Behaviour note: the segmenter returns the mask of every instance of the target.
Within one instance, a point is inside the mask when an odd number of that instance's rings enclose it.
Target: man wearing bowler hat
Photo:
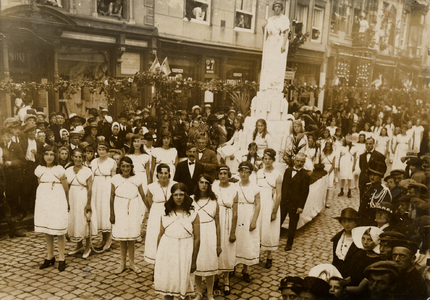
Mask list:
[[[360,198],[359,214],[362,221],[363,225],[373,225],[375,218],[375,211],[371,209],[375,208],[376,203],[387,202],[391,203],[392,199],[390,191],[387,187],[381,184],[382,177],[383,177],[386,171],[386,164],[378,161],[370,161],[367,171],[368,177],[370,182],[366,184],[366,188]]]
[[[35,169],[42,159],[42,151],[43,145],[36,140],[36,124],[28,124],[23,131],[26,136],[20,142],[21,148],[23,152],[25,161],[24,166],[23,178],[22,197],[25,209],[29,212],[33,213],[34,209],[36,195],[36,191],[38,183],[37,178],[34,173]]]
[[[360,199],[367,190],[366,184],[370,182],[369,174],[366,172],[369,168],[370,163],[374,161],[384,164],[385,168],[384,174],[380,175],[383,177],[386,171],[385,156],[381,153],[375,150],[374,149],[374,144],[375,142],[373,138],[367,138],[365,142],[365,147],[366,151],[359,156],[359,164],[360,170],[359,181]]]

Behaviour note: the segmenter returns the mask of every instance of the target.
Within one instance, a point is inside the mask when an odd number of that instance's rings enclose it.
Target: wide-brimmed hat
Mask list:
[[[98,126],[97,122],[91,122],[88,126],[89,129],[94,128],[98,128]]]
[[[201,107],[198,105],[196,105],[192,107],[192,113],[194,113],[196,109],[199,109],[201,112]]]
[[[404,179],[400,181],[399,184],[400,187],[406,189],[408,189],[410,184],[412,183],[416,183],[416,181],[412,179]]]
[[[397,263],[393,261],[380,261],[370,265],[366,268],[364,272],[364,276],[367,278],[374,272],[380,273],[381,272],[387,272],[392,274],[397,278],[399,277],[400,271]]]
[[[422,165],[424,161],[421,159],[417,157],[412,157],[414,158],[410,158],[406,161],[407,165],[417,166],[421,166]]]
[[[385,182],[388,182],[389,179],[394,179],[394,176],[390,174],[391,175],[386,176],[384,179]]]
[[[328,283],[320,278],[308,276],[303,279],[303,285],[301,286],[293,286],[291,290],[297,294],[300,294],[301,292],[306,291],[318,297],[325,298],[329,296],[329,291],[330,287]]]
[[[336,267],[331,264],[319,264],[311,269],[309,272],[308,276],[315,277],[319,278],[327,282],[328,282],[330,278],[334,276],[335,277],[343,278],[342,275]]]
[[[128,113],[128,116],[135,116],[136,114],[136,112],[132,110],[131,109]]]
[[[385,231],[381,233],[379,237],[380,241],[386,241],[403,240],[408,238],[400,232],[392,231]]]
[[[406,171],[401,169],[394,169],[396,170],[391,170],[390,174],[391,176],[400,175],[406,175]]]
[[[408,151],[405,156],[401,157],[401,162],[404,163],[408,160],[412,158],[417,158],[417,153],[416,153],[413,151]]]
[[[84,118],[80,116],[75,113],[73,113],[69,115],[69,121],[71,121],[75,119],[80,121],[83,124],[87,123],[86,122],[85,118]]]
[[[44,117],[45,119],[46,115],[45,113],[41,111],[37,111],[36,114],[38,117],[39,115]]]
[[[376,203],[373,208],[376,209],[382,210],[391,214],[393,213],[393,205],[391,203],[387,202],[379,202],[381,203]]]
[[[25,128],[23,130],[24,133],[28,132],[28,131],[33,129],[37,127],[37,125],[35,124],[27,124]]]
[[[369,167],[367,171],[368,173],[372,173],[380,176],[383,177],[385,173],[387,168],[385,164],[381,162],[376,161],[372,161],[369,163]]]
[[[375,244],[375,249],[374,247],[373,251],[378,254],[380,253],[379,249],[379,245],[380,241],[379,236],[382,232],[382,230],[377,227],[373,226],[361,226],[353,229],[352,230],[352,236],[354,244],[360,249],[363,249],[362,239],[363,233],[369,229],[370,229],[370,235]]]
[[[341,215],[339,217],[335,217],[333,218],[339,221],[339,222],[343,219],[348,219],[357,220],[359,216],[358,217],[358,213],[355,209],[348,207],[341,211]]]
[[[428,190],[427,186],[421,183],[419,183],[415,181],[409,183],[409,187],[411,187],[418,188],[420,193],[422,194],[426,194],[428,191]]]
[[[210,104],[205,104],[204,107],[207,108],[212,108]]]
[[[401,247],[409,249],[414,255],[417,252],[418,248],[418,244],[414,242],[407,240],[395,240],[397,241],[393,241],[392,244],[393,249],[396,247]]]
[[[7,117],[3,124],[3,126],[7,127],[8,128],[12,128],[19,127],[21,124],[17,118],[15,117],[9,117],[8,119]]]
[[[124,118],[128,119],[128,114],[124,111],[123,111],[119,114],[118,118]]]
[[[28,119],[33,118],[37,121],[37,116],[32,114],[26,114],[24,118],[24,121],[25,123]]]

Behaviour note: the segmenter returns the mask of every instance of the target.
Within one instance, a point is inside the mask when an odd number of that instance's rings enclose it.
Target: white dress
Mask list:
[[[91,162],[91,167],[93,175],[92,197],[92,201],[95,205],[96,210],[97,214],[97,227],[99,231],[104,232],[111,232],[110,213],[110,206],[111,184],[111,174],[112,170],[116,171],[117,165],[114,159],[108,158],[103,162],[100,162],[99,157]]]
[[[267,133],[264,138],[263,138],[261,133],[257,133],[256,137],[254,141],[257,145],[258,149],[257,150],[257,155],[262,158],[263,157],[263,153],[265,149],[270,148],[271,142],[271,138],[269,134]]]
[[[321,163],[324,164],[324,169],[327,173],[331,170],[334,165],[334,161],[336,158],[334,150],[331,154],[327,155],[326,155],[323,153],[321,153]],[[334,172],[335,174],[334,168],[331,173],[329,175],[329,179],[328,188],[332,188],[333,187],[334,177]]]
[[[132,154],[127,154],[126,156],[130,157],[132,159],[134,168],[135,176],[136,176],[141,180],[142,186],[145,192],[147,191],[148,182],[146,170],[146,165],[149,161],[151,157],[147,154],[142,154],[138,155]]]
[[[354,146],[352,146],[350,150],[348,146],[342,146],[339,151],[340,158],[338,179],[343,179],[352,180],[353,178],[354,155],[356,155],[356,150]]]
[[[156,169],[157,166],[162,163],[169,165],[171,178],[173,178],[175,173],[175,166],[176,158],[178,154],[177,150],[174,148],[165,149],[161,147],[157,147],[159,148],[154,148],[151,153],[153,157],[155,157],[156,162],[153,177],[153,182],[157,181],[156,174],[157,174]]]
[[[420,146],[423,138],[424,127],[420,125],[421,126],[413,126],[414,136],[414,143],[413,148],[419,150],[420,150]]]
[[[397,143],[398,143],[396,148],[393,160],[392,170],[399,169],[405,170],[407,165],[406,164],[401,162],[401,157],[407,156],[406,155],[406,154],[410,149],[409,145],[411,140],[411,136],[405,135],[400,134],[398,135],[397,136]]]
[[[385,156],[387,157],[387,151],[389,147],[390,138],[387,136],[377,136],[375,140],[376,140],[375,150],[376,150],[381,153]]]
[[[163,215],[161,218],[161,223],[165,231],[160,240],[157,250],[154,274],[154,285],[155,293],[165,295],[175,296],[183,299],[187,296],[194,295],[194,274],[190,273],[192,261],[192,256],[194,244],[193,235],[193,227],[192,223],[195,219],[197,214],[196,210],[191,210],[189,215],[184,212],[180,213],[170,212],[169,216]]]
[[[263,47],[262,67],[260,79],[260,90],[265,90],[270,89],[282,92],[284,87],[284,80],[288,49],[288,40],[285,46],[285,50],[282,54],[281,50],[284,40],[284,35],[287,34],[290,27],[290,22],[287,16],[281,15],[278,17],[273,16],[267,19],[266,34],[266,40]]]
[[[61,166],[55,166],[50,168],[39,165],[34,172],[40,183],[37,188],[36,193],[34,220],[35,232],[45,233],[52,235],[63,235],[67,233],[68,221],[68,208],[66,196],[64,188],[61,183],[61,179],[65,174],[65,169]]]
[[[227,141],[223,147],[219,147],[217,151],[220,155],[224,159],[234,154],[238,151],[240,150],[240,143],[241,135],[243,134],[243,130],[239,130],[239,131],[236,130],[233,135],[229,141]]]
[[[220,181],[215,181],[212,187],[212,189],[217,197],[219,208],[219,219],[220,225],[221,245],[222,251],[218,259],[218,269],[222,272],[233,271],[234,269],[236,258],[236,242],[231,243],[229,240],[232,226],[233,212],[233,208],[234,199],[238,193],[237,189],[237,185],[230,183],[228,187],[220,187]]]
[[[268,250],[273,251],[278,250],[280,234],[280,211],[279,206],[275,220],[271,221],[272,210],[275,205],[277,195],[276,190],[276,181],[279,177],[283,178],[280,172],[275,169],[268,173],[262,169],[257,172],[257,180],[260,190],[261,208],[259,217],[261,229],[261,250],[265,251]]]
[[[76,174],[73,167],[69,167],[65,172],[66,177],[69,185],[69,202],[70,206],[68,228],[68,234],[72,242],[79,242],[83,240],[83,238],[88,238],[90,233],[89,232],[87,224],[87,219],[85,215],[85,208],[87,204],[88,195],[87,186],[87,181],[92,175],[91,170],[87,167],[82,167]],[[91,235],[93,238],[97,237],[97,216],[94,202],[91,202]]]
[[[201,199],[192,203],[199,216],[200,224],[200,246],[197,259],[195,275],[202,276],[207,276],[216,275],[218,272],[217,241],[217,237],[215,220],[217,205],[217,201],[208,199]]]
[[[112,177],[111,182],[115,189],[114,204],[115,220],[115,224],[112,224],[112,237],[114,240],[125,241],[135,241],[140,236],[141,224],[143,219],[141,211],[140,212],[142,200],[138,189],[141,184],[140,178],[133,176],[126,178],[119,174]]]
[[[256,222],[256,228],[252,231],[249,230],[255,209],[255,197],[259,192],[258,186],[251,183],[246,186],[242,186],[239,182],[238,187],[238,217],[236,233],[237,240],[236,241],[236,264],[253,265],[259,263],[260,243],[260,234],[259,221]]]
[[[365,143],[358,143],[354,145],[356,152],[356,162],[355,169],[353,173],[355,175],[359,175],[361,171],[359,165],[359,156],[365,152],[366,151],[365,147]]]
[[[158,239],[160,228],[161,217],[165,214],[165,204],[171,195],[171,187],[177,182],[173,181],[170,181],[167,187],[161,187],[158,181],[157,181],[148,185],[148,189],[152,196],[153,203],[150,209],[147,225],[147,229],[145,239],[145,247],[144,258],[147,263],[155,264],[155,260],[156,256]]]

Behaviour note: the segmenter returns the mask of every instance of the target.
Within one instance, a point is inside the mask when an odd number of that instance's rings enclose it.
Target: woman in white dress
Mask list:
[[[200,247],[197,259],[197,265],[195,274],[196,290],[197,295],[195,299],[200,300],[203,294],[202,287],[202,277],[206,277],[207,293],[207,300],[214,300],[213,290],[214,284],[214,279],[218,272],[218,257],[221,252],[221,240],[219,218],[219,208],[216,197],[211,188],[211,177],[206,174],[202,174],[198,177],[196,193],[192,196],[194,200],[193,205],[199,215],[200,225]]]
[[[157,181],[155,170],[157,165],[164,163],[169,165],[171,177],[173,178],[178,160],[178,154],[177,150],[172,145],[172,137],[170,131],[165,131],[161,133],[159,138],[160,142],[160,147],[153,148],[152,153],[151,174],[153,174],[153,181]]]
[[[136,265],[134,260],[135,246],[135,242],[140,236],[140,232],[143,216],[140,211],[145,198],[145,194],[143,190],[141,180],[134,174],[133,165],[133,161],[128,157],[122,157],[119,164],[120,173],[113,176],[111,180],[110,207],[110,221],[112,225],[112,238],[120,242],[121,261],[119,267],[114,271],[117,275],[124,271],[126,266],[127,252],[129,256],[130,268],[137,273],[142,272]]]
[[[83,166],[83,162],[84,154],[83,150],[79,148],[75,148],[72,152],[72,158],[74,165],[66,170],[65,173],[69,187],[69,200],[70,206],[68,228],[68,234],[72,242],[77,242],[76,249],[67,254],[72,255],[84,251],[83,256],[82,256],[85,260],[91,254],[90,242],[90,233],[88,228],[86,215],[91,213],[91,236],[96,239],[97,235],[97,223],[95,206],[92,202],[92,171],[87,167]],[[85,250],[83,244],[83,239],[85,239]]]
[[[259,220],[260,220],[261,236],[261,251],[267,251],[267,256],[265,268],[270,269],[272,265],[272,251],[276,251],[279,245],[280,231],[280,211],[279,207],[281,199],[282,181],[282,176],[280,172],[274,168],[273,164],[276,157],[276,151],[269,148],[264,151],[263,160],[264,168],[259,170],[257,173],[257,182],[260,190],[261,210]]]
[[[330,136],[334,136],[335,132],[337,128],[336,123],[336,118],[333,117],[330,122],[330,126],[327,126],[328,131],[329,129]]]
[[[378,136],[375,136],[376,148],[377,151],[383,154],[386,158],[389,157],[389,146],[390,138],[389,138],[387,129],[384,127],[382,127]]]
[[[419,152],[421,145],[421,143],[423,139],[424,128],[421,124],[421,118],[416,118],[415,124],[413,127],[414,135],[413,139],[414,143],[413,146],[413,150],[418,150]]]
[[[308,144],[305,151],[306,158],[306,162],[304,168],[305,169],[311,171],[315,170],[314,169],[314,164],[316,160],[317,156],[317,148],[316,144],[312,135],[308,135],[310,136],[307,136]]]
[[[347,193],[348,198],[352,198],[351,191],[351,185],[353,178],[353,172],[355,171],[356,159],[356,150],[352,143],[351,135],[347,134],[343,142],[343,144],[338,153],[339,156],[337,168],[338,172],[338,177],[340,180],[340,192],[337,197],[340,197],[344,195],[344,188],[347,183],[348,189],[348,195]]]
[[[285,149],[286,151],[294,154],[301,153],[306,154],[308,143],[307,136],[305,135],[302,121],[298,120],[294,120],[296,121],[293,121],[293,128],[292,132],[286,139]],[[299,150],[296,148],[297,144],[300,149]]]
[[[217,151],[219,155],[219,161],[228,165],[232,169],[237,169],[238,164],[235,158],[235,154],[241,150],[241,140],[243,137],[243,126],[241,117],[236,117],[233,122],[235,130],[233,135],[231,139],[225,143],[220,146]]]
[[[272,8],[274,15],[268,19],[264,25],[265,35],[266,40],[264,42],[260,86],[260,90],[265,90],[270,89],[282,92],[284,88],[284,76],[286,65],[288,49],[288,32],[290,28],[290,22],[287,16],[282,13],[284,4],[278,0],[273,3]]]
[[[374,136],[373,131],[371,129],[370,123],[366,122],[364,125],[364,129],[359,132],[359,134],[364,134],[366,137],[366,139]]]
[[[132,137],[131,141],[132,143],[130,148],[126,156],[130,157],[132,159],[134,168],[134,172],[139,179],[141,180],[143,189],[146,193],[148,184],[152,182],[150,174],[150,156],[145,152],[143,144],[143,137],[137,134]]]
[[[164,299],[172,300],[176,297],[184,299],[194,294],[194,276],[192,276],[196,269],[197,256],[199,252],[200,244],[200,221],[197,213],[193,206],[193,201],[188,194],[188,188],[182,183],[175,183],[171,189],[171,195],[169,199],[165,204],[165,212],[161,218],[160,227],[154,273],[154,285],[155,293],[164,295]]]
[[[94,203],[97,214],[97,227],[99,232],[102,232],[102,241],[97,247],[106,250],[110,248],[111,244],[111,235],[110,210],[110,206],[109,202],[111,189],[111,179],[116,173],[117,166],[116,161],[108,157],[109,145],[107,142],[103,141],[97,145],[97,150],[99,157],[95,159],[91,162],[91,168],[93,176],[92,197],[92,202]]]
[[[145,248],[144,257],[145,261],[151,264],[155,264],[157,245],[160,228],[160,221],[163,214],[164,214],[165,204],[171,196],[171,187],[177,182],[171,180],[170,171],[170,167],[166,164],[163,163],[158,165],[156,169],[158,180],[152,183],[148,186],[148,190],[146,198],[147,205],[149,206],[149,213],[145,241]]]
[[[329,142],[333,143],[333,140],[330,134],[330,132],[327,128],[322,131],[322,137],[321,137],[317,140],[317,144],[319,144],[319,148],[322,149],[324,149],[327,142]]]
[[[335,153],[333,147],[333,143],[331,142],[327,142],[320,155],[321,155],[321,163],[324,164],[324,169],[329,175],[329,179],[328,188],[332,188],[333,186],[334,179],[335,159]]]
[[[236,230],[236,265],[243,264],[243,280],[248,283],[251,282],[250,271],[250,266],[259,263],[260,245],[260,231],[258,219],[260,212],[260,195],[258,186],[251,182],[249,178],[253,170],[253,166],[249,161],[239,163],[239,167],[240,181],[238,185],[238,226]]]
[[[353,174],[354,176],[354,182],[353,184],[354,188],[358,188],[359,184],[359,176],[361,171],[359,165],[359,159],[360,155],[364,153],[366,151],[365,146],[365,141],[366,139],[365,134],[359,134],[358,141],[354,146],[356,151],[356,162]]]
[[[371,130],[373,133],[373,137],[376,138],[381,135],[380,134],[380,133],[383,127],[381,125],[382,121],[379,119],[377,119],[374,126],[371,126]],[[380,152],[379,149],[378,151]]]
[[[57,236],[59,256],[59,264],[58,268],[60,272],[65,270],[65,234],[67,233],[68,221],[68,211],[70,208],[68,198],[68,185],[65,175],[65,171],[63,167],[57,165],[56,155],[50,145],[43,147],[43,157],[42,164],[36,167],[34,172],[38,180],[38,186],[36,192],[34,219],[34,224],[35,232],[45,233],[47,248],[47,257],[39,268],[44,269],[55,264],[54,247],[54,237]]]
[[[405,170],[407,165],[401,161],[401,158],[406,155],[407,152],[411,150],[412,142],[412,138],[407,133],[407,126],[403,125],[401,129],[401,134],[397,135],[396,139],[396,143],[393,150],[394,154],[393,162],[392,166],[392,170],[400,169]]]
[[[218,268],[219,272],[223,272],[224,286],[224,295],[230,295],[230,272],[234,271],[236,255],[236,237],[238,202],[238,193],[237,186],[229,182],[229,177],[231,177],[230,168],[226,165],[220,165],[217,169],[218,179],[220,180],[215,181],[212,188],[217,198],[219,209],[220,236],[221,242],[221,247],[222,251],[218,259]]]
[[[258,148],[257,152],[258,156],[262,157],[264,150],[271,147],[271,139],[270,135],[267,130],[267,124],[265,120],[263,119],[258,119],[256,123],[256,125],[255,129],[253,133],[253,142],[257,143]]]

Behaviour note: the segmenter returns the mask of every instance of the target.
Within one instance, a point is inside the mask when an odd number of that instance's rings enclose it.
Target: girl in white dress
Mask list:
[[[340,192],[337,197],[340,197],[344,195],[343,191],[346,183],[348,187],[348,195],[347,193],[348,198],[352,198],[351,191],[351,185],[353,178],[353,172],[355,171],[356,159],[356,150],[352,143],[351,135],[347,134],[344,140],[343,145],[338,151],[339,156],[337,168],[338,172],[338,177],[340,180]]]
[[[116,173],[117,166],[116,161],[108,157],[109,146],[107,142],[103,141],[97,145],[97,150],[99,158],[94,159],[91,163],[91,168],[93,176],[92,197],[92,202],[94,203],[97,214],[97,229],[102,232],[102,239],[101,243],[96,248],[102,248],[105,250],[109,249],[111,245],[111,233],[110,212],[110,205],[109,203],[111,187],[111,179]]]
[[[392,167],[393,170],[400,169],[405,170],[407,165],[401,161],[401,158],[406,155],[407,152],[411,150],[412,146],[412,137],[407,134],[407,128],[404,124],[401,129],[401,134],[397,135],[396,142],[396,144],[394,148],[394,155]]]
[[[310,136],[307,136],[308,144],[305,151],[306,158],[306,162],[304,167],[306,170],[313,171],[314,169],[314,164],[316,160],[317,154],[317,149],[316,144],[312,135],[308,135]]]
[[[145,198],[145,194],[142,187],[141,181],[134,173],[133,161],[128,157],[122,157],[119,164],[121,174],[114,175],[111,180],[110,211],[110,221],[112,225],[112,239],[120,241],[121,261],[119,266],[114,273],[119,274],[125,270],[126,265],[127,251],[129,256],[130,268],[138,274],[142,271],[136,266],[134,261],[135,243],[140,235],[140,226],[143,217],[140,211],[140,209]]]
[[[36,191],[35,209],[34,216],[35,232],[45,233],[47,248],[47,257],[39,268],[44,269],[55,264],[54,247],[54,236],[57,236],[59,256],[59,264],[58,268],[60,272],[65,270],[65,234],[67,233],[68,221],[68,211],[70,208],[68,198],[68,185],[65,175],[65,171],[63,167],[57,165],[56,156],[51,146],[48,145],[43,148],[43,157],[42,164],[36,167],[35,172],[39,184]]]
[[[182,183],[175,183],[171,189],[171,195],[169,199],[165,204],[165,212],[161,218],[160,227],[154,273],[154,285],[155,293],[164,295],[164,299],[173,299],[175,297],[182,299],[188,298],[194,294],[194,278],[193,274],[196,269],[196,263],[200,245],[200,222],[199,217],[192,204],[193,200],[189,197],[187,187]]]
[[[256,123],[256,125],[255,129],[253,133],[253,142],[254,142],[258,145],[258,150],[257,154],[261,157],[262,157],[264,150],[271,147],[271,137],[267,130],[267,124],[265,120],[263,119],[258,119]]]
[[[335,153],[333,147],[333,143],[331,142],[327,142],[320,155],[321,155],[321,163],[324,164],[324,169],[329,175],[329,179],[328,188],[332,188],[333,186],[334,178],[335,158]]]
[[[83,258],[88,258],[91,252],[90,243],[90,233],[88,228],[86,215],[91,213],[91,236],[96,239],[97,235],[97,223],[95,207],[94,203],[92,203],[92,171],[87,167],[83,166],[84,152],[81,148],[75,148],[72,152],[72,159],[74,163],[74,166],[68,168],[65,173],[69,187],[69,201],[70,205],[68,229],[68,234],[72,242],[77,243],[75,250],[68,253],[71,255],[84,251]],[[85,249],[84,250],[83,241],[84,237],[86,239]]]
[[[221,240],[219,218],[219,207],[211,187],[211,177],[206,174],[201,174],[197,180],[198,188],[193,196],[194,201],[193,205],[199,215],[200,225],[200,246],[199,253],[197,257],[197,266],[195,274],[196,288],[196,293],[197,295],[195,299],[200,300],[202,297],[202,277],[205,276],[207,285],[207,300],[214,300],[213,294],[214,278],[218,271],[218,257],[221,252]]]
[[[258,170],[262,167],[262,157],[261,157],[257,154],[258,152],[258,147],[256,143],[255,142],[251,142],[248,146],[248,154],[244,155],[239,163],[243,161],[247,161],[251,163],[253,167],[253,171],[254,170],[250,176],[250,179],[252,183],[256,183],[256,174]]]
[[[302,121],[296,119],[293,123],[293,130],[291,134],[286,138],[285,149],[287,151],[291,153],[301,152],[302,153],[306,154],[308,143],[307,137],[304,132],[303,125]],[[297,144],[300,148],[298,152],[297,149],[294,149]]]
[[[389,157],[389,146],[390,138],[389,138],[387,129],[384,127],[382,127],[378,136],[375,136],[376,148],[377,151],[381,153],[386,157]]]
[[[330,136],[334,136],[335,132],[337,128],[336,123],[336,119],[333,117],[330,122],[330,126],[327,126],[328,131],[329,129]]]
[[[250,271],[250,266],[259,263],[260,243],[260,231],[258,219],[260,212],[260,197],[259,188],[248,179],[253,171],[253,167],[251,163],[246,161],[239,164],[240,181],[238,185],[238,226],[236,230],[236,234],[237,238],[236,243],[236,265],[243,264],[243,278],[245,282],[251,282]]]
[[[391,138],[389,146],[390,152],[390,161],[388,161],[392,164],[394,159],[395,151],[397,143],[397,137],[401,132],[401,131],[400,127],[395,127],[393,134]],[[394,170],[393,168],[390,169]]]
[[[272,263],[272,252],[278,249],[280,234],[280,211],[279,207],[281,199],[282,181],[282,174],[274,168],[273,164],[276,157],[276,151],[269,148],[264,151],[263,160],[264,168],[259,170],[257,173],[257,182],[260,190],[261,208],[260,216],[261,240],[261,251],[267,251],[267,257],[265,267],[270,270]]]
[[[359,176],[361,171],[359,165],[359,159],[360,155],[364,153],[366,151],[365,146],[365,138],[366,140],[365,134],[359,134],[358,141],[354,146],[356,150],[356,162],[353,174],[354,176],[354,185],[353,183],[354,188],[358,188],[359,184]]]
[[[158,180],[152,183],[148,186],[148,190],[146,198],[147,204],[149,207],[149,214],[146,233],[144,258],[147,263],[155,264],[157,245],[160,228],[160,221],[163,214],[164,214],[165,204],[171,195],[170,189],[176,182],[170,179],[170,167],[164,163],[158,165],[156,171]]]
[[[237,169],[238,164],[235,158],[236,153],[241,150],[241,141],[243,138],[243,127],[242,120],[239,116],[234,119],[234,124],[235,130],[233,135],[231,139],[219,147],[217,151],[219,155],[219,161],[228,165],[232,169]]]
[[[358,133],[361,134],[365,134],[366,138],[366,139],[374,136],[374,135],[371,129],[370,123],[366,122],[364,125],[364,129]]]
[[[153,181],[157,181],[155,170],[157,165],[164,163],[169,165],[171,177],[173,178],[178,160],[178,153],[176,149],[172,147],[172,137],[170,131],[165,131],[160,135],[159,139],[161,143],[160,147],[154,148],[152,152],[151,174],[153,174]]]
[[[218,259],[218,268],[220,272],[223,272],[224,284],[224,295],[230,295],[230,272],[234,271],[236,255],[236,234],[237,222],[238,200],[238,194],[237,185],[233,184],[229,182],[229,177],[231,177],[230,168],[226,165],[220,165],[217,169],[218,179],[220,180],[215,181],[212,188],[217,198],[219,209],[220,235],[221,241],[221,247],[222,251]]]
[[[146,192],[148,184],[152,182],[150,174],[150,156],[145,152],[144,147],[142,143],[143,139],[141,135],[136,134],[132,136],[131,142],[131,146],[126,156],[130,157],[133,161],[134,171],[137,177],[140,179],[145,192]]]

